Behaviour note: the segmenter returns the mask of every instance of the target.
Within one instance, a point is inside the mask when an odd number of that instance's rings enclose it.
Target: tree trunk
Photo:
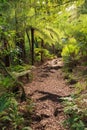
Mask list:
[[[55,48],[54,44],[52,45],[53,49],[53,54],[55,54]]]
[[[25,62],[26,57],[25,44],[25,34],[23,33],[20,38],[20,42],[21,54],[21,59]]]
[[[4,62],[6,67],[9,67],[10,65],[10,59],[9,54],[6,54],[5,58],[4,56]],[[4,37],[3,42],[5,51],[6,50],[8,50],[8,42]]]
[[[31,43],[30,39],[27,28],[26,30],[26,34],[28,39],[30,50],[31,52]]]
[[[20,51],[18,57],[19,58],[25,62],[26,55],[25,48],[25,37],[24,39],[25,35],[24,37],[24,32],[22,33],[16,33],[16,45],[19,47]]]
[[[31,52],[32,56],[31,54],[32,60],[31,58],[32,64],[33,66],[34,64],[34,30],[35,29],[31,28],[31,44],[32,42]]]
[[[16,46],[18,46],[20,50],[19,55],[18,53],[18,58],[23,60],[25,62],[26,55],[25,48],[25,31],[20,29],[22,28],[23,28],[23,24],[19,24],[18,20],[19,20],[17,15],[16,4],[15,7],[15,29],[16,33],[15,40]],[[20,27],[21,25],[21,28]],[[20,61],[19,62],[20,64]]]
[[[43,63],[44,62],[43,51],[42,49],[41,51],[41,62]],[[44,47],[44,42],[42,38],[41,43],[41,49],[45,48]]]

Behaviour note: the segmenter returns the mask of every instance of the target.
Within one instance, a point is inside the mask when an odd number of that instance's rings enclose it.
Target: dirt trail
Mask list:
[[[44,64],[44,65],[41,66],[36,68],[34,72],[34,81],[33,79],[32,83],[27,84],[25,87],[27,93],[31,94],[31,96],[35,103],[35,112],[32,118],[33,118],[33,121],[31,126],[32,128],[32,130],[65,130],[62,125],[62,123],[65,117],[64,118],[63,107],[61,101],[61,97],[63,97],[67,96],[71,94],[71,90],[64,81],[63,76],[61,69],[62,65],[61,59],[57,59]]]

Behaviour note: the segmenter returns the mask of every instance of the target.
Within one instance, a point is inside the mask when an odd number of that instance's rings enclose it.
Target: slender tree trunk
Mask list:
[[[9,67],[10,65],[10,58],[8,53],[4,58],[4,62],[6,67]],[[4,49],[7,50],[8,50],[8,42],[4,37],[3,41],[4,45]]]
[[[25,38],[24,33],[19,32],[21,33],[16,33],[16,45],[19,47],[20,51],[18,57],[24,61],[25,62],[26,55],[25,48],[25,40],[24,36]]]
[[[26,59],[26,55],[25,46],[25,34],[23,33],[24,34],[19,34],[21,35],[20,39],[20,43],[21,53],[21,58],[25,63]]]
[[[43,54],[43,50],[41,50],[41,62],[45,61],[44,60]],[[44,42],[42,38],[41,43],[41,49],[45,48],[44,47]]]
[[[28,39],[30,50],[31,52],[31,43],[30,39],[27,28],[26,30],[26,34]]]
[[[32,59],[31,58],[32,61],[32,65],[34,65],[34,30],[35,29],[31,28],[31,41],[32,45],[31,50],[32,57],[31,55]]]
[[[15,4],[15,27],[16,33],[15,40],[16,46],[18,46],[20,50],[19,55],[18,53],[18,58],[23,60],[25,62],[26,55],[25,48],[25,32],[22,30],[21,29],[22,27],[23,29],[23,24],[19,25],[17,13],[16,6]],[[21,26],[21,28],[19,27]],[[20,61],[19,60],[19,62],[20,62]]]
[[[55,54],[55,48],[54,44],[52,45],[53,49],[53,54]]]

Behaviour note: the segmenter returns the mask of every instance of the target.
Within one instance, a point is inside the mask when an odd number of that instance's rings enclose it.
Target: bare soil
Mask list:
[[[61,98],[63,97],[67,97],[68,96],[72,93],[72,89],[66,83],[66,82],[63,77],[63,73],[61,69],[63,65],[62,60],[60,59],[54,59],[54,60],[47,62],[44,64],[38,67],[36,67],[33,73],[33,80],[32,82],[25,85],[25,90],[28,95],[30,95],[33,100],[35,104],[35,108],[34,112],[32,116],[32,122],[31,126],[32,130],[66,130],[63,126],[62,124],[66,117],[65,116],[63,110],[63,106]]]

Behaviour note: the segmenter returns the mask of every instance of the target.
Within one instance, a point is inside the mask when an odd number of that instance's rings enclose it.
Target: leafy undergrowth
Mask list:
[[[27,99],[27,101],[22,103],[18,103],[13,94],[9,93],[11,94],[4,93],[6,94],[3,94],[0,98],[0,128],[3,130],[31,130],[30,126],[31,120],[31,114],[33,110],[34,105],[32,101],[29,99]]]
[[[30,65],[25,64],[21,65],[11,66],[7,69],[12,72],[14,71],[17,72],[21,72],[27,70],[29,70],[33,67]]]
[[[86,95],[84,94],[80,96],[77,96],[79,97],[74,96],[67,98],[63,99],[65,100],[64,103],[65,107],[64,111],[67,116],[67,120],[63,123],[67,126],[69,126],[67,127],[72,129],[70,130],[85,130],[87,127],[87,93]]]
[[[64,106],[64,111],[67,116],[67,120],[64,123],[64,124],[67,129],[74,130],[86,130],[87,128],[87,80],[86,73],[84,74],[86,67],[83,67],[79,66],[75,67],[72,71],[72,72],[67,71],[67,69],[65,69],[64,78],[65,79],[66,79],[68,83],[70,83],[72,87],[73,87],[75,91],[74,94],[69,97],[65,98],[64,99],[64,103],[63,101],[65,108]],[[71,84],[71,82],[74,78],[74,82],[75,80],[78,81],[74,83],[76,84]]]
[[[47,49],[41,48],[35,48],[35,62],[40,62],[42,60],[44,62],[45,61],[49,59],[50,59],[50,60],[54,58],[56,56],[54,54],[50,54],[50,53]],[[42,59],[41,58],[41,53],[42,55]]]
[[[4,73],[4,69],[0,75],[0,129],[5,130],[31,130],[30,126],[31,120],[31,115],[33,111],[34,105],[32,100],[27,96],[26,95],[23,87],[23,83],[21,82],[17,79],[11,75],[11,73],[12,71],[21,72],[23,71],[32,68],[29,66],[25,66],[27,65],[21,66],[19,65],[12,68],[11,66],[8,70],[7,67]]]

